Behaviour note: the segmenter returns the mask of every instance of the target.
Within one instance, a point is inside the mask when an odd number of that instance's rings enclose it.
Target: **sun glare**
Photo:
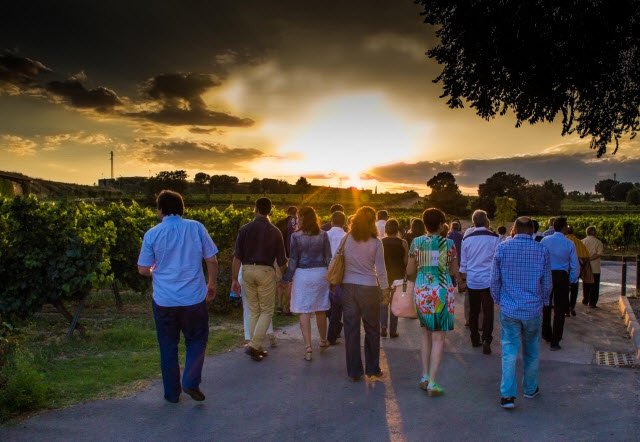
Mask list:
[[[337,97],[325,101],[318,105],[306,125],[285,144],[280,150],[284,157],[294,153],[302,154],[302,159],[285,165],[294,174],[324,174],[332,176],[343,185],[361,187],[361,173],[376,165],[398,161],[412,154],[415,146],[412,137],[412,129],[388,103],[382,94],[370,93]]]

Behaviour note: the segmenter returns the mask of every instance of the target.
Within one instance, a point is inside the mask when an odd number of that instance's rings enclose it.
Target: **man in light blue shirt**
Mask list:
[[[190,395],[194,400],[201,401],[206,398],[199,388],[209,330],[207,303],[215,299],[218,268],[216,255],[218,250],[204,226],[196,221],[183,219],[184,205],[181,194],[164,189],[157,197],[158,215],[162,222],[145,233],[138,261],[139,274],[152,277],[153,291],[153,311],[160,351],[165,400],[174,403],[178,403],[181,390]],[[185,337],[186,359],[181,388],[178,349],[181,331]],[[203,258],[206,262],[208,282],[205,281],[202,266]]]
[[[541,244],[549,250],[553,284],[553,288],[550,299],[550,304],[553,304],[554,315],[552,328],[551,323],[551,305],[544,307],[543,312],[542,337],[550,343],[552,351],[561,350],[559,343],[562,338],[565,319],[565,315],[569,308],[569,302],[570,284],[578,281],[580,267],[575,246],[572,241],[565,237],[568,225],[565,217],[555,218],[553,226],[555,233],[542,239]]]

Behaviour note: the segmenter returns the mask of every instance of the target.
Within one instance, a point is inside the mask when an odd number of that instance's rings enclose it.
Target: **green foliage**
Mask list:
[[[0,207],[0,218],[3,228],[0,237],[0,279],[3,283],[0,299],[0,319],[9,321],[25,317],[38,310],[46,303],[82,299],[93,289],[111,280],[109,250],[115,241],[115,227],[112,221],[104,221],[104,211],[92,204],[80,203],[62,203],[58,204],[42,203],[32,196],[24,198],[18,197],[4,202]]]
[[[23,349],[17,349],[10,357],[10,358],[0,371],[0,421],[6,419],[12,415],[27,411],[36,410],[43,407],[46,403],[49,390],[43,374],[37,368],[32,354]]]
[[[435,80],[443,85],[443,94],[450,108],[472,107],[480,118],[488,119],[513,112],[518,127],[525,121],[531,124],[554,121],[561,116],[563,135],[575,132],[581,137],[591,137],[591,148],[597,150],[597,155],[602,156],[613,141],[617,150],[619,140],[624,133],[633,138],[640,127],[640,84],[637,79],[640,68],[640,54],[637,49],[640,3],[636,0],[605,1],[601,0],[555,2],[551,1],[491,0],[416,0],[422,5],[424,21],[435,28],[439,43],[426,53],[444,67]]]
[[[636,187],[632,188],[634,189],[629,190],[626,196],[626,200],[627,204],[639,206],[637,205],[640,205],[640,188]]]
[[[517,215],[516,210],[516,200],[512,198],[506,197],[495,197],[495,203],[496,207],[495,220],[498,226],[507,224],[514,221]]]
[[[120,202],[111,204],[104,210],[104,222],[110,222],[114,224],[116,234],[115,241],[109,251],[109,255],[112,272],[115,279],[126,286],[138,292],[144,291],[150,287],[150,279],[143,277],[137,272],[137,259],[139,254],[144,233],[158,222],[156,214],[150,209],[141,207],[135,202],[128,206],[126,206]]]
[[[432,206],[440,209],[447,213],[463,216],[468,214],[468,200],[460,191],[454,176],[449,172],[441,172],[428,180],[427,185],[431,188],[431,192],[428,197],[428,204]]]
[[[525,198],[524,193],[525,187],[529,184],[528,180],[521,176],[516,174],[509,174],[505,172],[497,172],[486,180],[485,183],[479,184],[477,207],[486,211],[490,217],[494,217],[496,209],[495,202],[496,197],[506,196],[515,199],[517,203],[516,210],[519,214],[525,211]]]
[[[613,196],[610,190],[616,185],[620,183],[616,180],[608,179],[598,181],[595,185],[595,191],[604,197],[605,201],[614,201]]]
[[[640,246],[640,216],[636,215],[610,215],[590,216],[586,215],[584,216],[572,216],[568,218],[569,224],[573,226],[576,234],[580,238],[584,238],[586,234],[586,228],[590,226],[595,226],[597,232],[596,236],[604,242],[609,248],[613,249],[634,248]]]

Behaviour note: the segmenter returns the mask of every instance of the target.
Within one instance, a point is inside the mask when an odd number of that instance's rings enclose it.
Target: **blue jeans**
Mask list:
[[[189,306],[173,307],[162,307],[153,302],[153,310],[158,342],[160,347],[161,367],[165,398],[172,400],[177,400],[182,390],[180,383],[180,369],[178,357],[178,346],[180,339],[180,332],[184,334],[186,350],[186,358],[182,381],[182,387],[192,389],[197,389],[201,381],[201,377],[209,331],[207,303],[205,301],[201,303]]]
[[[542,320],[541,316],[526,320],[513,319],[500,312],[502,356],[502,378],[500,388],[501,397],[517,397],[516,372],[516,362],[520,347],[521,337],[523,345],[523,360],[524,366],[523,389],[526,394],[533,394],[538,386],[538,378],[539,346]]]

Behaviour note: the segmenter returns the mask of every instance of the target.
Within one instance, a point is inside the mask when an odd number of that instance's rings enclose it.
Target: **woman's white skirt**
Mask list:
[[[297,268],[295,271],[292,283],[291,300],[291,311],[295,313],[311,313],[329,310],[330,306],[329,297],[329,284],[326,279],[327,267],[318,267],[316,268],[303,269]]]

